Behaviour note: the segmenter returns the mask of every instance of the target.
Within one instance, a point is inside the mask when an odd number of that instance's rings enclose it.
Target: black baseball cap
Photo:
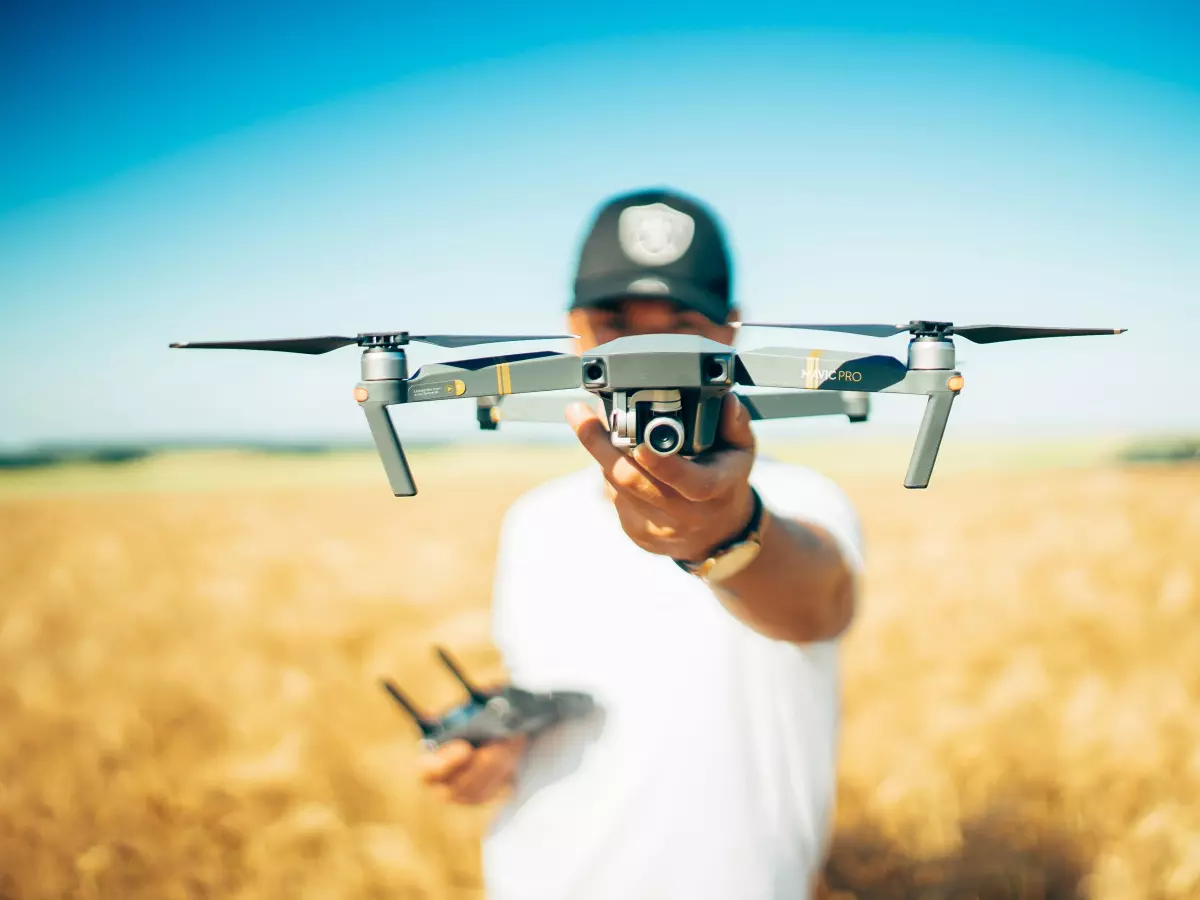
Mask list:
[[[669,189],[647,189],[623,194],[610,199],[598,210],[581,249],[570,308],[598,307],[630,297],[663,298],[698,311],[716,323],[725,323],[731,309],[732,267],[724,231],[713,213],[701,202]]]

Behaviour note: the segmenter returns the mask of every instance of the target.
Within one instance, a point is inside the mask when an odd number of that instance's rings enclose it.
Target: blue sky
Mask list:
[[[0,31],[0,444],[186,437],[362,438],[366,426],[350,394],[358,372],[353,348],[322,357],[167,350],[170,341],[372,331],[559,330],[577,246],[592,209],[611,193],[649,184],[669,184],[707,200],[725,220],[735,249],[737,296],[749,319],[890,321],[914,318],[1131,328],[1120,337],[977,347],[960,341],[967,384],[952,427],[983,432],[1200,428],[1195,357],[1200,265],[1200,14],[1182,4],[1069,5],[799,4],[787,9],[678,7],[458,7],[453,16],[391,4],[205,6],[134,4],[3,6]],[[803,332],[744,331],[741,344],[845,347],[904,355],[903,337],[882,341]],[[398,412],[410,432],[473,436],[471,403],[457,400]],[[912,398],[880,398],[877,426],[915,431],[921,408]],[[836,433],[837,422],[767,426]],[[438,350],[419,348],[414,364],[439,358]]]

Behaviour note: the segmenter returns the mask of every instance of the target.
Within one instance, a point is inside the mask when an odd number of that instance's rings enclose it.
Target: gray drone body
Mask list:
[[[581,389],[568,397],[590,403],[608,423],[614,445],[630,451],[643,442],[655,453],[696,456],[715,445],[723,397],[738,384],[738,351],[733,347],[699,336],[683,334],[652,334],[621,337],[593,348],[579,358]],[[846,415],[851,422],[867,421],[870,401],[865,392],[848,390],[832,396],[792,391],[737,395],[755,420],[824,415]],[[482,429],[494,430],[501,421],[562,422],[565,400],[551,393],[543,403],[519,402],[516,395],[507,400],[499,394],[477,398],[478,420]],[[739,383],[751,383],[743,377]]]
[[[599,401],[615,445],[630,452],[641,443],[657,454],[697,456],[716,446],[723,396],[739,386],[784,389],[778,392],[737,394],[755,419],[845,414],[853,423],[867,419],[869,393],[924,395],[926,403],[903,486],[920,489],[929,483],[953,402],[965,383],[957,368],[953,334],[981,344],[1022,339],[1123,333],[1124,329],[1073,329],[993,325],[955,326],[951,323],[915,320],[903,325],[807,325],[751,323],[760,327],[799,328],[886,337],[908,331],[910,335],[906,362],[889,355],[788,347],[741,350],[697,335],[665,334],[626,336],[595,347],[581,355],[538,351],[425,365],[410,377],[404,345],[417,340],[449,347],[492,342],[559,339],[572,336],[412,336],[405,332],[360,334],[357,338],[337,337],[175,345],[171,346],[277,350],[320,354],[355,342],[362,347],[361,378],[355,389],[395,497],[416,495],[416,485],[388,409],[399,404],[475,397],[480,427],[493,429],[500,420],[562,420],[562,405],[551,415],[510,415],[502,404],[508,397],[574,391]]]

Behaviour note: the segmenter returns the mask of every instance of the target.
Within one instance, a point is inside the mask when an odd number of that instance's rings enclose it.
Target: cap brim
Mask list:
[[[569,308],[591,308],[629,298],[665,299],[701,313],[715,323],[725,324],[732,305],[725,296],[705,289],[694,282],[684,279],[651,273],[638,274],[576,282],[574,299]]]

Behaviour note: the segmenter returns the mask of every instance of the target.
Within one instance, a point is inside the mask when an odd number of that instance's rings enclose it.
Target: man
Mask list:
[[[598,712],[589,720],[564,723],[533,738],[477,748],[449,744],[427,758],[424,779],[457,803],[484,803],[513,790],[484,840],[483,867],[488,900],[794,900],[811,895],[826,853],[834,795],[838,697],[837,646],[853,615],[862,557],[856,513],[839,488],[811,470],[757,458],[747,410],[730,394],[721,414],[721,449],[697,461],[614,447],[605,421],[585,405],[570,409],[567,420],[597,465],[537,487],[514,503],[503,522],[494,597],[494,637],[514,683],[533,690],[584,690],[594,695]],[[645,191],[616,197],[599,210],[582,249],[568,323],[582,350],[627,334],[685,332],[732,344],[735,336],[729,253],[718,221],[702,204],[670,191]]]

